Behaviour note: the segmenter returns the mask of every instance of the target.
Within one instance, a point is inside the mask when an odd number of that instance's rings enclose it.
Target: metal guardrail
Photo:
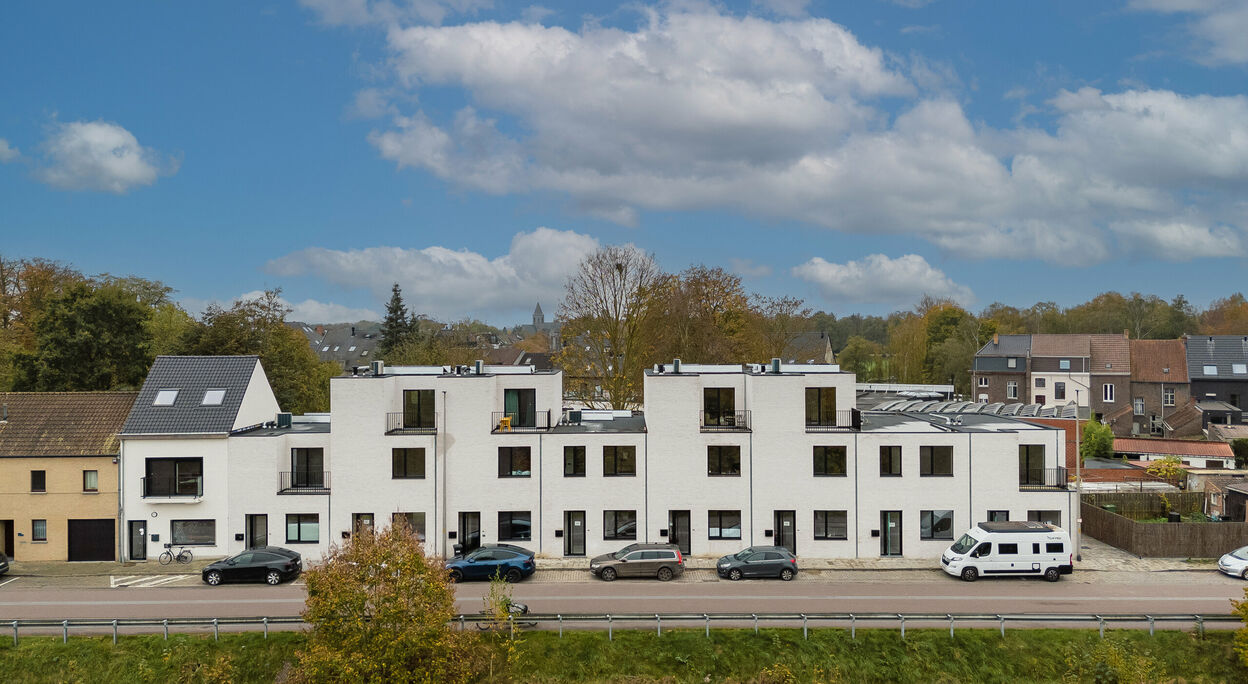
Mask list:
[[[751,410],[729,410],[714,412],[709,412],[704,410],[699,412],[700,432],[750,432],[752,428]]]
[[[852,638],[856,638],[858,623],[897,622],[904,640],[907,623],[947,623],[951,639],[958,623],[995,623],[1004,638],[1007,623],[1063,623],[1096,624],[1103,639],[1106,625],[1148,623],[1150,636],[1154,634],[1156,623],[1191,624],[1203,635],[1206,623],[1240,623],[1242,618],[1229,614],[1092,614],[892,613],[630,613],[608,614],[516,614],[513,621],[498,621],[490,615],[478,613],[457,615],[451,623],[463,630],[467,624],[487,624],[514,629],[515,625],[557,627],[561,638],[565,624],[605,623],[610,641],[617,624],[647,629],[653,623],[657,635],[662,636],[663,623],[702,623],[708,639],[712,622],[751,623],[757,634],[761,623],[801,623],[804,638],[808,638],[811,624],[830,626],[847,624]],[[18,645],[20,629],[60,629],[64,643],[68,641],[70,629],[111,629],[115,645],[120,628],[143,627],[160,627],[168,640],[170,628],[211,627],[217,640],[222,626],[261,626],[267,639],[269,626],[302,625],[306,622],[299,616],[217,618],[33,619],[0,621],[0,625],[10,627],[14,646]]]
[[[436,434],[438,422],[438,412],[434,413],[431,421],[422,421],[419,416],[414,416],[401,412],[386,412],[386,434]]]

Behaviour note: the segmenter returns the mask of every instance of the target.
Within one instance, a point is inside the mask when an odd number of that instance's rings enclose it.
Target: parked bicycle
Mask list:
[[[164,565],[168,565],[176,559],[177,563],[186,564],[192,563],[193,558],[192,551],[182,546],[175,555],[173,552],[171,543],[166,543],[164,546],[166,550],[160,554],[159,559],[160,564]]]

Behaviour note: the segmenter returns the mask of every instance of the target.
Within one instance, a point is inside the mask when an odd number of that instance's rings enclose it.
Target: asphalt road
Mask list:
[[[1095,613],[1229,613],[1230,599],[1244,599],[1244,582],[1207,573],[1196,581],[1163,573],[1141,574],[1139,581],[1115,583],[1046,582],[1019,578],[983,580],[969,584],[945,576],[917,582],[895,581],[884,577],[874,582],[839,583],[783,582],[773,580],[662,583],[650,580],[622,580],[614,582],[521,583],[513,587],[513,597],[539,613],[700,613],[807,612],[1037,613],[1042,614]],[[288,616],[300,613],[306,592],[302,584],[151,587],[100,589],[76,588],[22,588],[18,582],[0,586],[0,621],[17,619],[215,617]],[[478,613],[487,583],[460,584],[456,602],[461,613]]]

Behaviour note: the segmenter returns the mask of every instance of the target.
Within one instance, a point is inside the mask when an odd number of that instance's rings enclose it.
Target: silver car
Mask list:
[[[1218,569],[1223,573],[1248,580],[1248,545],[1223,555],[1218,562]]]

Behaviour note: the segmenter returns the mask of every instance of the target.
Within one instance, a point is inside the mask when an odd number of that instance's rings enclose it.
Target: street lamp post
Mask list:
[[[1080,401],[1080,390],[1076,388],[1076,415],[1075,419],[1076,445],[1076,479],[1075,526],[1075,548],[1076,560],[1081,562],[1082,535],[1081,530],[1081,499],[1082,489],[1081,466],[1082,459],[1080,447],[1080,413],[1079,409]]]

